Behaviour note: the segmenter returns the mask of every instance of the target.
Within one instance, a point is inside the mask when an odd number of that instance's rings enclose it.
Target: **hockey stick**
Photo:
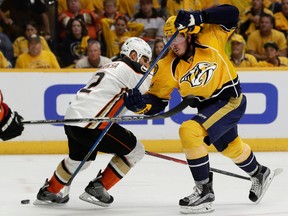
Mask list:
[[[73,180],[78,173],[81,169],[85,163],[94,151],[113,124],[113,122],[109,122],[108,124],[103,131],[89,151],[85,157],[78,166],[72,174],[66,185],[63,196],[62,200],[64,202],[70,198],[68,198],[69,196],[70,186]],[[148,77],[153,68],[155,67],[157,63],[162,57],[174,39],[178,35],[179,31],[177,30],[172,36],[169,41],[165,45],[162,50],[159,54],[158,56],[153,62],[143,76],[136,85],[135,88],[139,88],[147,77]],[[115,115],[116,116],[123,110],[124,106],[124,103],[118,110]]]
[[[172,161],[178,163],[186,165],[188,165],[188,163],[184,160],[179,159],[164,155],[148,151],[145,151],[145,154],[159,158]],[[247,180],[251,181],[252,180],[248,177],[240,175],[226,171],[210,167],[210,170],[213,172],[218,173],[229,176],[233,177]]]
[[[186,97],[179,103],[179,104],[170,110],[166,112],[153,115],[150,116],[146,115],[135,115],[127,116],[109,117],[89,118],[72,119],[54,120],[40,120],[24,121],[21,123],[26,124],[51,124],[68,123],[72,123],[93,122],[118,122],[137,121],[144,120],[157,119],[161,119],[170,117],[186,108],[191,103],[194,98],[194,96],[190,95]]]

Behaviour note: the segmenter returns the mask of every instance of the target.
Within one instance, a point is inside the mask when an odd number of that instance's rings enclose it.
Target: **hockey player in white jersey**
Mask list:
[[[95,73],[87,85],[78,91],[74,99],[68,108],[65,117],[66,119],[83,118],[106,117],[113,117],[123,104],[122,94],[128,89],[135,87],[136,85],[143,76],[149,65],[152,55],[151,49],[145,41],[139,38],[133,37],[126,40],[121,49],[122,59],[105,65]],[[98,151],[114,154],[104,171],[100,171],[95,179],[90,182],[85,189],[85,191],[79,198],[83,200],[97,205],[108,206],[113,202],[113,198],[107,191],[126,175],[133,166],[142,159],[145,153],[144,147],[137,139],[132,132],[124,128],[117,123],[113,123],[94,151],[80,170],[85,170],[96,157]],[[47,203],[59,203],[68,202],[68,200],[63,200],[60,191],[67,183],[73,173],[102,133],[108,123],[105,122],[101,123],[78,123],[66,124],[64,128],[68,139],[69,155],[61,161],[49,181],[47,179],[43,187],[39,190],[36,201]],[[148,88],[152,77],[148,76],[139,88],[141,92],[145,92]]]

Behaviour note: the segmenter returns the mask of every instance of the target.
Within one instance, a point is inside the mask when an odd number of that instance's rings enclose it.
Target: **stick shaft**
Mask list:
[[[191,104],[194,98],[194,96],[190,95],[186,97],[177,105],[177,106],[166,112],[157,114],[155,115],[148,116],[140,115],[122,116],[114,117],[109,117],[89,118],[71,119],[51,120],[40,120],[24,121],[21,123],[26,124],[51,124],[70,123],[91,122],[119,122],[136,121],[154,119],[161,119],[169,117],[181,111]]]
[[[172,161],[178,163],[186,165],[188,165],[187,161],[175,158],[169,156],[156,153],[148,151],[145,151],[145,154],[159,158]],[[245,176],[240,175],[226,171],[214,168],[210,168],[211,171],[217,173],[233,177],[242,179],[249,180],[250,182],[250,178]]]

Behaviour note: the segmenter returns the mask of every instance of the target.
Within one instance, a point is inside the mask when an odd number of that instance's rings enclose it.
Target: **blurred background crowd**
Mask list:
[[[118,59],[120,47],[127,38],[135,36],[143,38],[151,47],[153,51],[153,61],[161,51],[164,46],[163,39],[164,35],[162,28],[167,18],[177,14],[179,10],[202,10],[216,5],[227,4],[235,5],[240,10],[240,16],[238,26],[226,45],[226,53],[236,67],[271,67],[288,66],[287,49],[288,25],[288,0],[152,0],[0,0],[0,68],[99,68],[104,64]]]

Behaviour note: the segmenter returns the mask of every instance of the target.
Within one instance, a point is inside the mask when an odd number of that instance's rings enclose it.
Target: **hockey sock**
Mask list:
[[[49,191],[55,194],[59,193],[60,191],[65,185],[59,182],[54,174],[51,179],[49,181],[49,185],[47,189]]]
[[[236,163],[236,165],[247,173],[251,176],[257,172],[259,163],[257,161],[255,156],[251,150],[251,152],[249,156],[246,160],[241,163]]]
[[[125,161],[125,159],[118,156],[114,156],[109,163],[105,170],[103,171],[101,181],[104,186],[106,190],[108,190],[124,177],[128,172],[131,168]]]

